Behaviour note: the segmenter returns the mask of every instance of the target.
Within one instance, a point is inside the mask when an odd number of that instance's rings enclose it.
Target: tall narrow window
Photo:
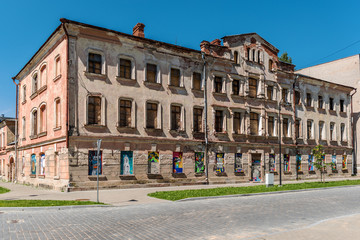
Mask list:
[[[330,141],[334,141],[335,139],[335,123],[330,123]]]
[[[289,119],[287,118],[283,118],[283,136],[285,137],[289,137]]]
[[[157,118],[158,104],[154,103],[147,103],[147,111],[146,116],[147,120],[146,123],[146,128],[150,128],[152,129],[157,128]]]
[[[181,107],[179,106],[172,105],[171,108],[171,130],[179,130],[181,125]]]
[[[340,100],[340,112],[345,112],[345,109],[344,100]]]
[[[251,61],[250,60],[250,48],[247,48],[247,60]]]
[[[55,128],[57,128],[61,126],[61,112],[60,103],[60,99],[56,99],[55,102],[55,115],[56,113],[55,120]]]
[[[233,117],[233,130],[235,134],[241,134],[241,113],[239,112],[234,112]]]
[[[254,98],[258,97],[257,96],[257,80],[255,79],[251,79],[250,77],[249,82],[249,97]]]
[[[153,64],[147,64],[146,71],[146,81],[153,83],[156,83],[157,81],[157,65]]]
[[[40,70],[40,87],[45,86],[47,83],[47,69],[46,65],[43,65]]]
[[[214,88],[216,93],[221,93],[222,91],[222,85],[223,85],[222,81],[222,77],[216,76],[215,75],[214,84]]]
[[[233,80],[232,85],[233,96],[234,95],[239,95],[240,81],[238,80]]]
[[[284,88],[282,90],[282,99],[283,103],[287,103],[288,101],[288,89]]]
[[[329,98],[329,110],[334,111],[335,110],[334,107],[334,98]]]
[[[237,51],[235,51],[234,54],[234,63],[237,64],[239,63],[238,59],[238,55],[239,55]]]
[[[40,108],[40,133],[46,132],[46,105],[42,105]]]
[[[38,88],[38,75],[36,74],[35,73],[32,79],[32,93],[33,93],[37,92]]]
[[[32,132],[33,134],[31,135],[37,135],[37,131],[38,133],[37,128],[37,111],[35,111],[37,110],[33,111],[32,116]]]
[[[319,123],[319,140],[324,140],[324,123],[325,122],[321,121]]]
[[[119,126],[122,127],[131,127],[131,114],[132,102],[129,100],[120,100],[120,119]]]
[[[60,57],[57,57],[55,60],[55,77],[59,76],[61,74],[61,70],[60,68],[61,66]]]
[[[261,61],[261,53],[259,50],[257,53],[257,62],[260,63]]]
[[[88,61],[88,72],[92,73],[101,74],[102,72],[102,56],[100,54],[90,53],[89,52]]]
[[[309,139],[313,139],[312,132],[312,122],[313,121],[309,120],[307,122],[307,138]]]
[[[295,91],[295,104],[299,105],[300,103],[300,92],[299,91]]]
[[[24,116],[22,119],[22,138],[24,139],[26,136],[26,119]]]
[[[88,99],[88,124],[101,124],[101,97],[97,96],[90,96]]]
[[[273,90],[274,90],[273,86],[267,86],[267,99],[269,100],[273,100]]]
[[[202,114],[203,110],[200,108],[194,108],[193,115],[193,131],[196,132],[202,132]]]
[[[346,141],[346,135],[345,128],[345,124],[342,123],[340,126],[340,137],[342,142],[345,141]]]
[[[250,134],[253,135],[258,135],[259,133],[259,114],[255,113],[250,113]]]
[[[319,109],[323,109],[323,98],[320,94],[318,97],[318,107]]]
[[[180,71],[179,69],[171,68],[171,73],[170,84],[173,86],[180,87]]]
[[[268,134],[269,136],[273,136],[275,135],[274,132],[275,132],[274,129],[274,125],[275,127],[274,122],[274,118],[273,116],[269,116],[268,119]]]
[[[130,79],[131,79],[131,61],[127,59],[120,59],[120,74],[119,74],[121,78]]]
[[[270,58],[269,62],[269,66],[268,67],[269,71],[272,71],[273,69],[273,62]]]
[[[223,111],[219,110],[216,110],[215,115],[215,131],[218,132],[223,132]]]
[[[307,93],[306,96],[306,105],[307,107],[311,107],[312,105],[312,97],[310,93]]]
[[[256,59],[256,53],[254,48],[252,51],[252,61],[255,61]]]
[[[193,75],[193,89],[196,90],[201,90],[201,73],[194,72]]]
[[[22,96],[22,102],[25,102],[26,100],[26,85],[24,85],[22,89],[23,89]]]
[[[295,134],[297,140],[300,136],[300,121],[298,118],[295,122]]]

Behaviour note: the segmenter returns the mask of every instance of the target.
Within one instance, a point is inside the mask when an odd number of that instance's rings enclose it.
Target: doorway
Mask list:
[[[261,154],[251,154],[252,163],[251,168],[251,180],[254,182],[260,182],[261,180]]]

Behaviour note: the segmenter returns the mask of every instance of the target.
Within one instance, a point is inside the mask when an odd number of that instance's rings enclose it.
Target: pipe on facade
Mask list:
[[[12,79],[14,84],[16,85],[16,105],[15,122],[15,172],[13,182],[15,182],[17,181],[17,177],[18,161],[18,87],[19,83],[16,83],[16,80],[14,76]]]
[[[202,52],[202,59],[204,64],[203,67],[203,75],[204,93],[204,126],[205,144],[205,152],[204,156],[205,164],[205,168],[206,184],[209,184],[208,173],[208,135],[207,116],[207,111],[208,113],[207,104],[207,90],[206,71],[206,65],[205,54],[206,53]]]
[[[69,74],[69,65],[70,67],[69,60],[69,35],[67,31],[65,26],[65,22],[61,20],[62,24],[61,24],[64,30],[67,41],[66,60],[67,64],[66,77],[66,91],[67,89],[66,96],[66,130],[67,128],[66,135],[66,148],[69,148],[69,82],[68,84],[69,78],[68,80]]]
[[[296,117],[297,119],[296,110],[296,104],[295,89],[296,83],[299,77],[299,75],[296,75],[295,80],[294,78],[293,89],[293,105],[294,119],[295,133],[294,131],[295,135],[294,133],[295,138],[296,154],[296,180],[298,180],[298,168],[297,153],[298,155],[297,150],[298,152],[297,148],[297,144],[296,127]]]
[[[354,90],[354,93],[350,94],[351,100],[351,121],[352,139],[352,158],[353,156],[352,163],[352,167],[353,175],[357,175],[357,168],[355,146],[354,129],[354,124],[353,107],[353,96],[357,91],[356,87]]]

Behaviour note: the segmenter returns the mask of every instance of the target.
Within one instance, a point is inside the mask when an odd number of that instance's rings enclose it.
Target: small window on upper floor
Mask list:
[[[261,63],[261,52],[262,51],[258,50],[257,55],[257,62],[260,63]]]
[[[344,100],[341,99],[340,102],[340,112],[345,112],[345,107]]]
[[[250,134],[253,135],[259,135],[259,114],[251,112],[250,115]]]
[[[307,120],[307,139],[314,139],[313,132],[313,121],[311,120]]]
[[[241,134],[241,113],[239,112],[234,112],[233,117],[233,132],[236,134]]]
[[[257,80],[255,79],[250,78],[249,81],[249,97],[254,98],[258,97],[257,96],[257,90],[258,86],[257,84]]]
[[[334,103],[334,98],[329,98],[329,110],[334,111],[335,110]]]
[[[254,48],[252,51],[252,61],[255,61],[256,59],[256,51]]]
[[[203,109],[201,108],[194,108],[193,111],[193,131],[196,132],[202,132],[202,121]]]
[[[269,100],[273,100],[273,95],[274,87],[272,86],[267,86],[267,99]]]
[[[122,59],[121,57],[120,61],[120,65],[119,72],[120,70],[119,74],[120,78],[131,79],[131,77],[132,65],[131,60],[126,59]]]
[[[297,140],[300,136],[300,122],[301,120],[300,119],[296,119],[295,124],[295,136]]]
[[[101,74],[102,72],[102,56],[99,54],[93,53],[89,53],[88,58],[88,72],[91,73]]]
[[[290,137],[290,133],[289,129],[290,125],[289,124],[289,118],[285,118],[284,116],[283,121],[283,136],[286,137]]]
[[[239,55],[237,51],[235,51],[234,54],[234,62],[235,64],[239,64]]]
[[[55,77],[57,77],[61,75],[61,61],[60,56],[59,56],[55,58]]]
[[[32,93],[36,93],[38,89],[38,77],[37,73],[33,75],[32,80]]]
[[[282,99],[283,103],[288,103],[288,89],[287,88],[283,88],[282,91]]]
[[[268,119],[268,135],[271,136],[275,136],[275,123],[274,116],[269,116]]]
[[[270,58],[268,67],[269,71],[272,71],[273,69],[273,62]]]
[[[215,113],[215,132],[223,132],[223,114],[224,114],[222,110],[216,110]]]
[[[336,123],[332,122],[330,124],[330,141],[334,141],[336,140],[335,129],[335,124]]]
[[[60,100],[59,98],[55,100],[55,128],[59,128],[61,125],[61,111],[60,104]]]
[[[247,60],[251,61],[250,60],[250,48],[247,48]]]
[[[100,125],[101,123],[101,97],[99,96],[89,96],[88,99],[88,107],[87,111],[88,119],[87,123],[90,124],[96,125]]]
[[[180,87],[180,70],[175,68],[171,68],[170,77],[170,84],[171,86]]]
[[[149,64],[149,62],[146,66],[146,81],[152,83],[157,83],[157,65],[153,64]]]
[[[312,105],[312,97],[311,93],[307,93],[306,96],[306,105],[307,107],[311,107]]]
[[[150,129],[154,129],[158,128],[158,118],[157,120],[158,114],[158,105],[157,103],[147,102],[146,105],[146,128]]]
[[[180,130],[181,126],[181,106],[175,105],[171,105],[171,130],[178,131],[176,130]]]
[[[40,108],[40,124],[39,124],[40,129],[39,129],[41,134],[42,133],[46,132],[47,128],[46,121],[47,120],[46,115],[46,106],[44,103]]]
[[[319,109],[323,109],[323,98],[320,94],[318,97],[318,107]]]
[[[47,67],[45,63],[41,68],[40,71],[40,87],[45,86],[47,83]]]
[[[33,136],[37,135],[38,131],[38,127],[37,122],[38,121],[37,114],[37,110],[34,110],[31,115],[32,124],[31,125],[31,132],[32,134],[30,135],[35,135]]]
[[[128,100],[120,100],[120,110],[119,108],[120,118],[119,127],[131,127],[131,123],[132,121],[131,117],[132,109],[132,101]]]
[[[324,123],[323,121],[319,121],[319,140],[325,140],[325,130]]]
[[[25,139],[26,137],[26,118],[24,117],[22,117],[22,138]]]
[[[240,81],[238,80],[233,80],[232,85],[232,94],[235,95],[239,95],[240,85]]]
[[[299,105],[300,103],[301,96],[299,91],[295,91],[295,104]]]
[[[216,76],[215,75],[214,84],[214,89],[216,93],[222,93],[222,85],[223,87],[222,77]]]
[[[193,72],[193,89],[196,90],[201,90],[201,73],[195,72]]]
[[[341,142],[346,141],[347,141],[345,128],[345,124],[343,123],[341,123],[340,128],[340,138]]]
[[[26,100],[26,86],[25,84],[22,88],[22,102],[25,102]]]

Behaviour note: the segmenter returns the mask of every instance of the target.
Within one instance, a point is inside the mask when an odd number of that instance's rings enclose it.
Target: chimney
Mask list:
[[[216,39],[211,42],[212,45],[216,45],[220,46],[221,44],[221,40],[220,39]]]
[[[209,42],[204,40],[204,42],[203,40],[200,44],[201,51],[206,53],[207,54],[211,53],[210,52],[210,44]]]
[[[137,23],[133,29],[133,35],[136,36],[144,38],[145,37],[144,33],[144,29],[145,25],[142,23]]]

